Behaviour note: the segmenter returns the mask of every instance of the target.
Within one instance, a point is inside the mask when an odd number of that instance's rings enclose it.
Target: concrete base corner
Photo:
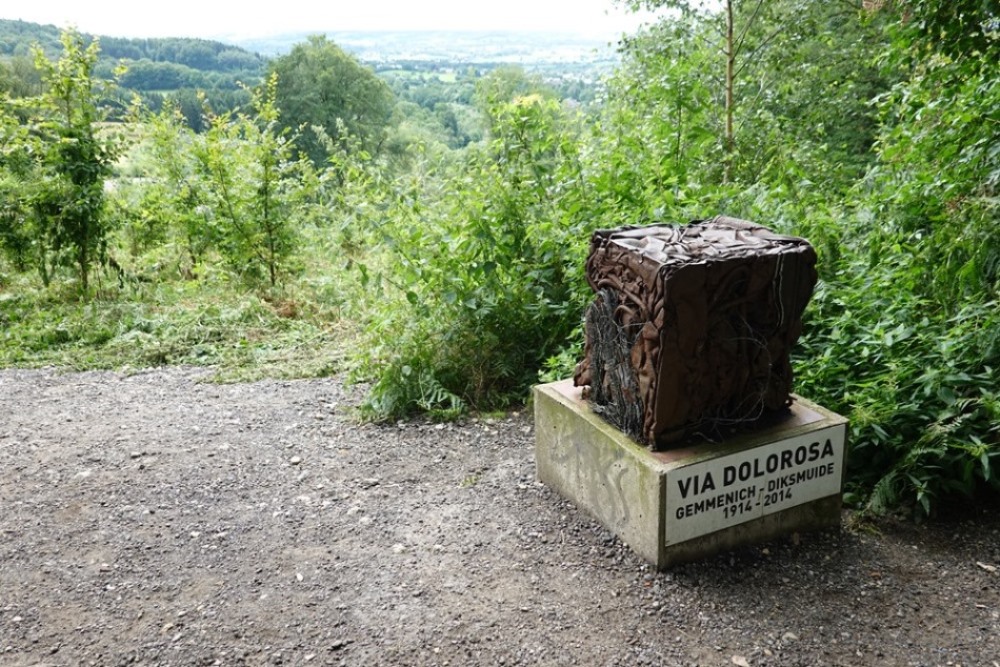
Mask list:
[[[787,534],[839,526],[847,419],[797,396],[788,415],[777,423],[718,443],[700,443],[655,453],[635,442],[595,414],[569,380],[537,386],[534,390],[536,439],[535,450],[538,479],[592,515],[658,569],[713,555],[722,551]]]

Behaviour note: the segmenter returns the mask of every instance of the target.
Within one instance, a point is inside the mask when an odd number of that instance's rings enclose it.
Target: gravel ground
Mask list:
[[[1000,667],[1000,511],[968,507],[965,516],[926,526],[887,521],[867,529],[808,534],[741,550],[656,574],[609,532],[535,481],[530,414],[444,425],[410,422],[387,426],[357,425],[350,416],[358,396],[336,379],[227,385],[207,384],[205,369],[159,369],[131,375],[104,372],[0,371],[0,665],[954,665]]]

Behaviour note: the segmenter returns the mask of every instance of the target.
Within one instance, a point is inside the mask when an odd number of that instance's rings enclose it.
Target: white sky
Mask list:
[[[283,0],[233,2],[214,0],[131,0],[126,2],[98,0],[5,0],[0,8],[0,18],[16,19],[65,27],[71,26],[92,34],[127,37],[257,37],[290,32],[330,32],[340,30],[418,30],[429,29],[452,30],[538,30],[610,35],[633,31],[644,18],[625,12],[611,0]]]

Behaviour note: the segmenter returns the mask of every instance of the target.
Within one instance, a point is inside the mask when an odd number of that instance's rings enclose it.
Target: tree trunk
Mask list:
[[[78,254],[79,274],[83,292],[86,293],[89,287],[89,262],[88,251],[86,243],[86,239],[84,239],[79,248]]]
[[[725,123],[723,175],[723,183],[730,183],[734,149],[734,84],[736,52],[734,37],[734,23],[733,0],[726,0],[726,40],[725,44],[726,64],[725,87]]]

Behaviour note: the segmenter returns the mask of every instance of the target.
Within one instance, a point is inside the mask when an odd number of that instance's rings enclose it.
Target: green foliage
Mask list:
[[[32,45],[40,45],[48,54],[57,54],[61,49],[61,32],[57,27],[18,20],[0,19],[0,54],[19,56],[30,56]]]
[[[178,89],[192,86],[197,77],[196,71],[188,67],[172,63],[155,63],[146,59],[131,62],[121,81],[121,85],[140,91],[149,91]]]
[[[206,110],[207,130],[198,136],[184,126],[176,109],[169,108],[149,121],[149,158],[144,166],[139,195],[123,202],[133,255],[169,239],[188,256],[188,272],[194,271],[210,250],[219,252],[232,272],[249,285],[276,287],[284,276],[293,270],[292,258],[298,246],[302,222],[309,216],[320,182],[308,161],[292,159],[292,142],[287,131],[281,129],[275,99],[276,82],[273,76],[253,97],[253,116],[248,113],[213,115]]]
[[[85,47],[83,38],[72,30],[62,35],[63,54],[57,62],[49,61],[40,48],[35,51],[35,64],[44,85],[44,92],[36,97],[19,99],[3,111],[3,156],[0,160],[2,187],[7,196],[0,230],[6,249],[13,253],[15,264],[25,266],[30,256],[46,284],[56,263],[75,265],[82,290],[87,291],[92,267],[101,258],[110,222],[104,211],[104,185],[120,149],[120,138],[100,130],[105,111],[97,105],[111,82],[96,79],[93,72],[100,50],[96,41]]]
[[[794,186],[803,182],[832,191],[847,189],[872,163],[869,149],[877,135],[877,115],[868,101],[885,88],[896,70],[878,67],[873,54],[886,43],[883,19],[841,3],[822,3],[805,0],[732,0],[733,24],[732,140],[727,146],[726,61],[726,20],[722,10],[704,10],[703,3],[651,2],[642,4],[679,8],[683,11],[626,41],[624,65],[616,74],[611,104],[638,101],[636,108],[621,109],[622,121],[648,127],[666,160],[660,169],[681,182],[693,178],[700,184],[728,181],[746,186],[759,182]]]
[[[495,68],[476,82],[473,100],[476,106],[484,115],[493,120],[498,110],[518,99],[528,95],[538,95],[550,100],[555,97],[554,92],[546,86],[539,75],[527,73],[522,67],[512,65]]]
[[[219,248],[233,269],[256,282],[266,277],[271,288],[278,284],[279,274],[286,269],[285,263],[296,245],[294,216],[298,207],[308,203],[310,175],[307,162],[291,160],[292,147],[286,132],[279,128],[279,116],[275,101],[277,79],[272,75],[265,87],[256,94],[254,101],[255,117],[227,114],[213,118],[202,140],[195,143],[193,153],[200,175],[205,182],[209,213],[220,227]]]
[[[103,37],[101,40],[103,49],[107,57],[128,62],[145,60],[155,62],[172,63],[202,72],[238,72],[259,78],[266,63],[265,59],[258,54],[217,41],[187,38],[152,38],[138,39],[111,37]]]
[[[39,73],[34,64],[34,60],[28,56],[16,56],[4,61],[0,61],[0,94],[5,94],[16,99],[40,94],[42,89],[41,80]]]
[[[394,100],[390,88],[371,71],[324,37],[314,35],[305,43],[296,45],[291,52],[272,61],[269,72],[277,76],[276,103],[281,112],[281,126],[290,131],[301,131],[296,142],[299,151],[313,160],[314,164],[321,165],[326,157],[322,140],[308,129],[317,125],[331,138],[338,141],[343,131],[359,140],[368,153],[378,153],[383,143]]]
[[[977,3],[943,4],[929,1],[914,3],[915,16],[907,18],[896,32],[893,59],[909,67],[909,76],[879,99],[884,124],[878,147],[882,162],[867,184],[887,194],[880,199],[883,211],[922,239],[923,259],[934,267],[919,286],[945,303],[986,293],[995,296],[1000,283],[1000,228],[997,223],[1000,207],[1000,39],[996,24],[999,9],[989,10]],[[968,52],[955,50],[955,39],[973,49]]]
[[[1000,4],[995,0],[912,0],[904,5],[896,6],[890,5],[888,9],[897,15],[898,40],[896,54],[921,55],[934,51],[956,61],[963,61],[965,67],[971,69],[992,69],[996,64],[996,56],[1000,50],[999,35]]]
[[[0,248],[10,259],[18,271],[26,271],[31,266],[37,239],[41,236],[34,230],[37,222],[31,202],[30,185],[36,182],[32,177],[34,162],[31,152],[33,146],[27,126],[21,123],[11,104],[0,101]]]
[[[843,399],[849,402],[856,441],[852,458],[857,485],[872,490],[868,506],[876,511],[909,502],[927,514],[954,495],[973,498],[987,488],[998,489],[995,466],[1000,456],[1000,429],[997,412],[998,317],[997,290],[1000,285],[1000,240],[997,229],[997,186],[1000,179],[1000,104],[997,10],[982,3],[942,3],[930,0],[910,4],[893,31],[893,44],[885,60],[908,74],[878,101],[883,123],[877,146],[879,162],[866,179],[862,190],[875,214],[866,221],[855,256],[842,258],[836,298],[844,308],[830,312],[829,330],[852,341],[849,349],[865,361],[849,371]],[[828,341],[829,346],[845,355],[844,341]],[[861,320],[855,326],[846,321],[846,313]]]
[[[379,307],[368,325],[369,355],[361,371],[377,375],[365,408],[370,416],[385,418],[400,416],[419,409],[451,414],[464,407],[488,409],[522,399],[546,358],[556,353],[580,322],[569,272],[579,274],[579,267],[568,262],[565,250],[579,235],[571,219],[563,216],[559,205],[575,177],[576,147],[559,104],[533,95],[495,106],[495,135],[487,152],[474,152],[454,171],[445,170],[448,186],[431,196],[412,189],[401,193],[393,224],[379,230],[392,260],[378,274],[363,266],[362,279],[378,290]]]
[[[175,249],[178,276],[192,277],[208,253],[214,251],[222,234],[209,207],[209,187],[201,176],[194,154],[196,144],[205,141],[187,127],[178,109],[169,103],[160,114],[143,114],[143,136],[130,158],[132,177],[121,179],[116,190],[117,213],[121,220],[121,233],[125,247],[132,258],[138,258],[163,245]]]
[[[814,298],[797,366],[800,391],[849,414],[851,421],[851,484],[862,496],[874,489],[868,507],[880,511],[904,502],[916,502],[924,513],[950,495],[961,494],[971,498],[988,485],[998,488],[991,466],[996,460],[1000,423],[997,419],[997,365],[1000,360],[999,312],[995,301],[966,300],[946,307],[921,294],[926,269],[913,256],[921,251],[919,239],[911,236],[883,239],[874,247],[851,243],[846,234],[838,258],[829,258],[822,284]],[[870,242],[861,229],[848,230]],[[854,224],[860,227],[871,222],[862,219]],[[877,260],[870,252],[877,249]]]

